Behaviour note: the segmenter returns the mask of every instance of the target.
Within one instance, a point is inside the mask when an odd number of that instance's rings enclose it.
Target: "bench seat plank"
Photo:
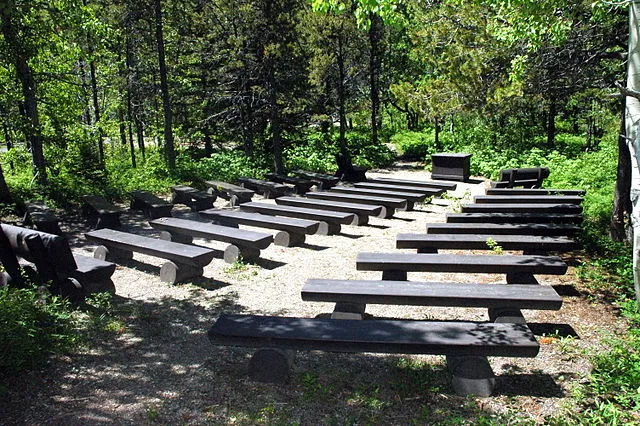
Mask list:
[[[438,182],[431,180],[419,180],[401,179],[397,179],[381,177],[382,178],[368,178],[366,182],[373,182],[394,185],[405,185],[419,187],[432,188],[436,188],[453,191],[457,188],[457,184],[448,182]]]
[[[505,250],[521,250],[527,252],[545,253],[551,251],[565,252],[575,249],[577,245],[575,241],[566,237],[557,237],[522,235],[462,234],[437,234],[415,233],[399,233],[396,238],[396,248],[403,249],[433,250],[446,249],[481,250],[492,250],[488,243],[490,239]]]
[[[114,228],[121,226],[120,217],[123,211],[123,209],[111,203],[101,196],[95,195],[82,195],[82,213],[83,215],[95,220],[94,227],[98,229],[103,227]]]
[[[148,222],[153,228],[169,232],[196,237],[206,238],[234,244],[241,246],[249,246],[261,249],[267,248],[273,241],[273,237],[271,234],[240,229],[196,221],[170,217],[172,218],[161,218]]]
[[[324,221],[333,223],[350,225],[358,222],[355,214],[342,212],[296,207],[254,202],[240,204],[240,210],[282,216],[286,216],[314,220]]]
[[[319,173],[302,170],[295,170],[293,173],[303,178],[310,180],[318,185],[319,189],[325,190],[331,188],[339,183],[340,179],[337,177],[322,173]]]
[[[586,194],[586,190],[576,189],[541,188],[487,188],[486,193],[488,195],[559,195],[583,196]]]
[[[486,223],[426,223],[426,232],[429,234],[481,234],[504,235],[529,235],[552,236],[575,236],[580,232],[581,228],[577,225],[569,224],[538,223],[507,224]]]
[[[511,255],[507,256],[495,255],[432,254],[382,253],[361,252],[356,257],[356,268],[360,271],[384,271],[427,272],[474,273],[488,273],[509,274],[513,273],[526,274],[538,274],[561,275],[567,273],[567,265],[562,259],[556,256],[524,255]]]
[[[445,217],[448,223],[548,223],[571,224],[580,224],[583,220],[582,215],[578,214],[539,213],[446,213]]]
[[[362,352],[404,354],[471,355],[488,356],[535,357],[539,351],[539,346],[533,334],[525,324],[501,323],[409,321],[399,320],[373,320],[367,321],[312,318],[301,318],[247,315],[221,315],[207,333],[211,343],[218,344],[254,347],[263,345],[291,349],[357,353]]]
[[[421,202],[425,200],[428,195],[424,193],[420,194],[413,192],[405,192],[398,190],[380,190],[365,188],[360,188],[344,186],[338,186],[331,188],[331,192],[336,192],[360,195],[385,197],[403,199],[412,202]]]
[[[315,183],[311,180],[298,177],[276,174],[267,174],[267,178],[274,182],[281,183],[285,183],[289,184],[294,185],[297,195],[302,195],[309,191]]]
[[[395,210],[403,210],[407,208],[407,201],[402,199],[394,198],[370,196],[323,191],[319,191],[317,192],[310,192],[305,195],[309,198],[322,199],[332,201],[350,202],[354,203],[384,206],[387,210],[386,217],[391,217],[395,212]]]
[[[464,213],[544,213],[569,214],[581,214],[583,209],[582,206],[571,204],[528,204],[506,203],[504,204],[465,204],[461,206],[461,211]]]
[[[359,188],[375,189],[379,190],[396,191],[407,192],[412,193],[423,194],[428,197],[440,196],[446,190],[439,188],[432,188],[413,186],[400,185],[396,185],[386,184],[366,181],[364,182],[357,182],[353,184],[354,187]]]
[[[490,284],[439,282],[417,282],[382,280],[344,280],[308,279],[301,292],[303,301],[398,305],[472,307],[487,308],[508,306],[515,309],[560,310],[563,300],[551,286],[520,284]]]
[[[142,210],[146,215],[152,219],[162,217],[171,216],[172,204],[157,196],[145,190],[135,190],[131,192],[131,202],[130,206],[132,210]]]
[[[480,195],[474,197],[474,203],[479,204],[508,204],[512,203],[535,204],[579,204],[583,202],[583,197],[566,195],[487,195]]]
[[[235,180],[244,187],[252,190],[262,194],[266,198],[274,198],[285,195],[288,191],[289,193],[290,187],[286,185],[278,183],[254,178],[246,177],[239,177]]]
[[[315,234],[318,230],[320,223],[317,221],[285,217],[280,217],[234,210],[207,209],[198,213],[203,217],[213,220],[223,220],[230,223],[240,224],[271,229],[282,230],[310,235]]]
[[[177,262],[178,263],[200,267],[206,266],[213,260],[215,252],[211,249],[152,238],[104,228],[99,230],[91,231],[85,234],[86,240],[105,246],[123,250],[137,252]]]
[[[304,207],[325,210],[340,211],[360,215],[369,216],[384,217],[386,214],[386,209],[382,206],[364,204],[340,202],[317,199],[312,199],[305,197],[280,197],[275,200],[277,204],[284,205]]]
[[[245,202],[249,202],[255,194],[255,192],[251,190],[238,185],[216,180],[208,180],[204,182],[211,191],[222,198],[230,201],[233,206]]]

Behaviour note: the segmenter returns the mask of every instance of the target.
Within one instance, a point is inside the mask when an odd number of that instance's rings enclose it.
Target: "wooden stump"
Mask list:
[[[446,356],[448,369],[451,374],[452,386],[455,392],[459,395],[465,396],[469,395],[473,396],[486,397],[490,396],[493,392],[496,381],[495,376],[487,359],[485,356]]]
[[[274,236],[274,244],[278,246],[290,247],[300,245],[304,243],[306,238],[304,234],[292,233],[285,231],[278,231]]]
[[[98,246],[94,252],[94,258],[101,260],[118,262],[116,261],[127,261],[133,259],[133,252],[128,250],[119,249],[114,247]]]
[[[160,281],[172,284],[192,278],[202,276],[203,274],[203,268],[184,264],[178,264],[171,261],[167,261],[162,266],[160,270]]]
[[[264,348],[256,351],[250,360],[248,367],[248,374],[254,380],[267,383],[285,383],[289,381],[290,373],[290,369],[293,364],[295,352],[291,350],[286,350],[275,348]]]

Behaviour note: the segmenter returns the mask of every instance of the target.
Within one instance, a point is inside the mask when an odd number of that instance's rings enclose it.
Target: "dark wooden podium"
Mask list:
[[[437,153],[431,155],[432,163],[432,171],[431,178],[433,179],[461,181],[468,181],[470,174],[470,159],[473,154],[459,153]]]

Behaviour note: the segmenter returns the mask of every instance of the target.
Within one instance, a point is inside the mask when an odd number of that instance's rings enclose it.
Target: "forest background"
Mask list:
[[[625,105],[618,88],[625,79],[628,38],[628,2],[498,0],[401,2],[397,1],[205,0],[31,0],[0,0],[0,141],[0,216],[7,217],[20,211],[23,201],[38,198],[60,208],[77,209],[81,195],[93,192],[121,202],[132,189],[144,189],[164,193],[176,182],[200,186],[205,178],[232,181],[239,176],[259,177],[301,169],[331,173],[336,170],[335,155],[342,151],[358,164],[369,167],[389,166],[399,155],[428,165],[431,152],[472,152],[472,174],[495,178],[502,167],[548,166],[552,171],[547,186],[586,188],[584,247],[590,259],[583,272],[596,297],[624,306],[634,297],[629,236],[631,204],[629,197],[631,162],[620,125]],[[620,401],[613,392],[599,390],[602,406],[588,406],[600,414],[639,408],[640,396]],[[634,309],[623,310],[631,319],[630,332],[617,343],[640,348],[634,326],[639,318]],[[626,372],[624,389],[639,389],[640,374]]]

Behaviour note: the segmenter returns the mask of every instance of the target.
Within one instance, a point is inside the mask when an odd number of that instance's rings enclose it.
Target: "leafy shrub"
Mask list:
[[[209,157],[196,161],[185,155],[178,156],[177,166],[180,171],[182,180],[187,181],[220,180],[230,182],[234,182],[238,177],[243,176],[262,178],[267,172],[268,168],[265,164],[265,159],[257,157],[249,157],[242,151],[234,150],[214,153]]]
[[[69,302],[34,288],[18,289],[5,286],[0,288],[0,346],[1,350],[0,363],[0,372],[16,373],[26,368],[35,366],[50,354],[61,352],[71,347],[78,342],[78,338],[74,331],[74,321]]]
[[[390,140],[390,141],[398,150],[400,154],[408,158],[422,160],[428,155],[435,152],[435,148],[432,134],[417,132],[406,131],[393,135]]]

